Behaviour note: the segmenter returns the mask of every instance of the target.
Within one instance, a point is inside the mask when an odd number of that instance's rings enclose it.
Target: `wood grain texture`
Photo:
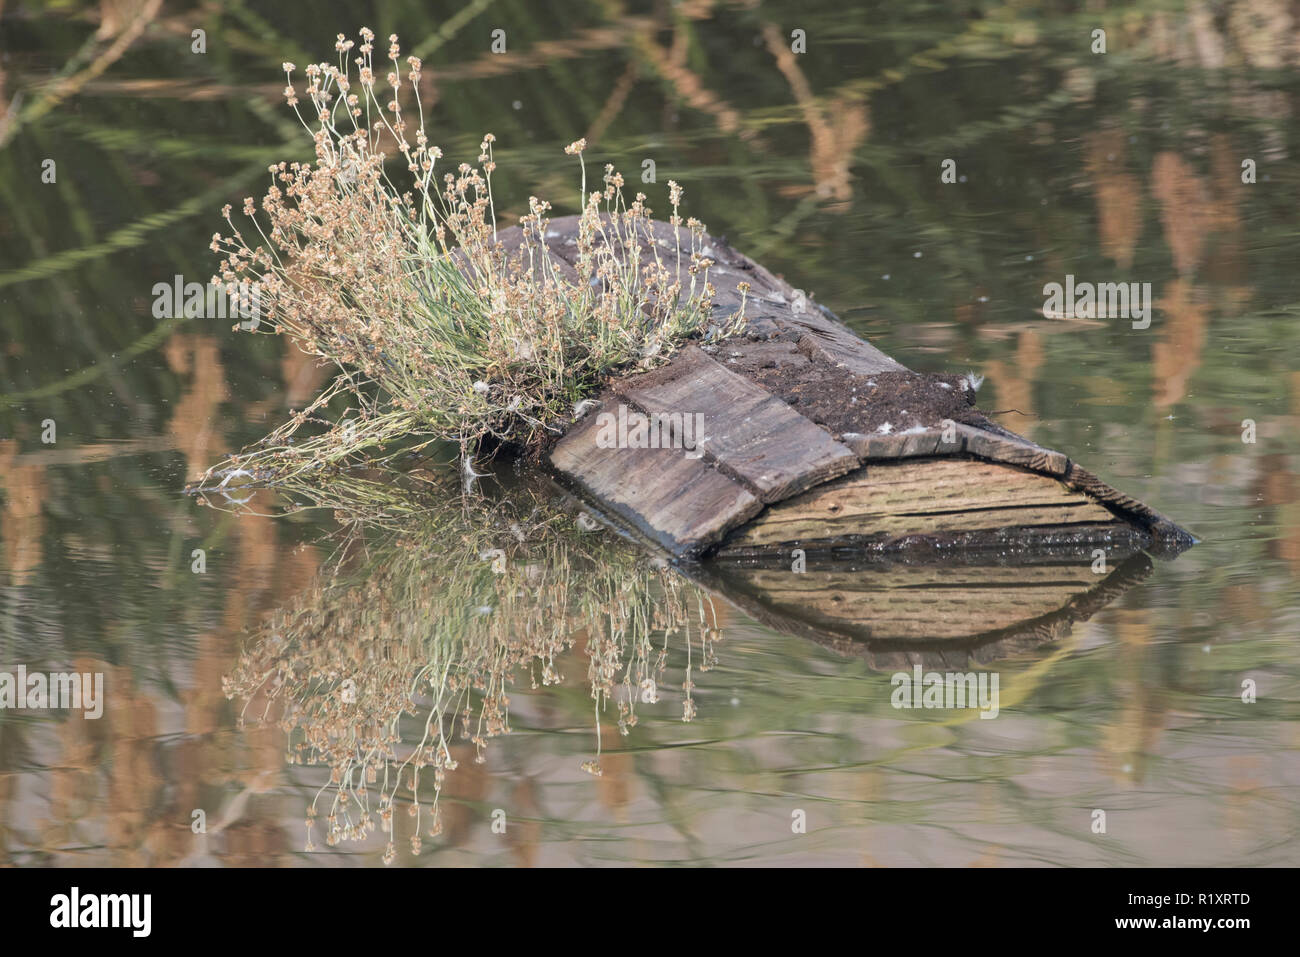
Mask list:
[[[688,347],[665,369],[617,382],[613,391],[643,412],[661,416],[702,414],[704,425],[701,446],[708,461],[756,493],[765,502],[778,501],[855,468],[859,462],[853,452],[779,400],[728,369],[696,347]]]
[[[898,536],[942,531],[990,529],[1020,525],[1057,525],[1110,522],[1114,516],[1084,493],[1070,490],[1053,478],[1003,464],[953,458],[935,458],[873,463],[769,508],[760,518],[728,538],[728,546],[749,547],[839,537]]]
[[[1065,474],[1070,464],[1069,459],[1062,453],[1041,447],[1026,440],[999,435],[965,425],[956,425],[956,430],[963,441],[964,451],[975,456],[989,460],[1024,467],[1043,474],[1061,476]]]
[[[784,329],[799,332],[798,344],[801,350],[809,354],[819,354],[832,363],[863,375],[893,371],[906,371],[904,366],[860,338],[836,321],[830,319],[818,312],[812,313],[806,311],[776,321]]]
[[[676,555],[693,555],[719,540],[725,532],[755,516],[763,508],[759,498],[701,458],[690,458],[679,448],[638,449],[630,448],[601,448],[597,442],[599,410],[588,415],[556,444],[548,457],[551,465],[652,541]]]
[[[945,429],[936,429],[920,433],[880,435],[846,434],[840,438],[864,462],[917,457],[968,455],[987,460],[1019,466],[1052,476],[1064,476],[1071,462],[1063,453],[1041,447],[1025,440],[992,433],[961,423],[954,423]]]

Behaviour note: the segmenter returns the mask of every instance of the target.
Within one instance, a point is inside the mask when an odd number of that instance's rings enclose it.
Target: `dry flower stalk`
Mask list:
[[[420,60],[410,56],[402,63],[396,35],[391,36],[385,104],[375,74],[373,31],[362,28],[360,45],[338,34],[338,63],[307,66],[305,90],[293,85],[294,64],[285,63],[287,101],[315,141],[315,163],[277,163],[259,212],[251,197],[242,206],[251,226],[240,229],[226,206],[230,235],[214,235],[211,247],[224,258],[212,281],[229,289],[241,281],[258,283],[263,331],[289,335],[305,350],[340,368],[333,385],[253,449],[207,472],[204,480],[242,470],[256,479],[281,479],[364,459],[387,462],[389,446],[403,439],[406,451],[448,439],[470,457],[487,436],[535,452],[573,419],[575,406],[615,373],[660,364],[689,338],[722,338],[739,330],[744,309],[723,323],[714,322],[702,223],[680,217],[681,186],[670,181],[671,224],[680,243],[662,258],[651,232],[651,210],[640,192],[627,204],[621,173],[606,165],[602,187],[588,192],[583,139],[565,149],[579,158],[582,175],[577,279],[567,278],[547,244],[548,203],[533,196],[521,221],[524,242],[509,254],[498,240],[491,179],[496,168],[493,135],[484,136],[476,166],[465,163],[440,174],[441,149],[429,143],[419,92]],[[388,176],[386,145],[403,158],[412,187],[401,191]],[[356,414],[331,423],[322,412],[340,395],[355,403]],[[310,421],[327,430],[303,441],[294,434]],[[414,131],[401,102],[408,87],[414,100]],[[650,250],[651,266],[641,266],[641,250]]]

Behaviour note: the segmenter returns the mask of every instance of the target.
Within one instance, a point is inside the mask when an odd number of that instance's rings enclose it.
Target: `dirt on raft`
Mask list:
[[[919,428],[937,430],[945,420],[978,427],[989,427],[989,420],[974,407],[976,393],[964,376],[943,376],[906,371],[860,374],[800,350],[795,342],[777,338],[760,341],[738,338],[720,343],[713,354],[721,362],[783,400],[804,416],[837,436],[848,434],[896,434]]]

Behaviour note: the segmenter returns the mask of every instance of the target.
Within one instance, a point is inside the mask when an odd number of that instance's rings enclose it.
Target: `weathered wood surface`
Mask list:
[[[619,449],[613,456],[597,445],[598,413],[611,403],[606,403],[575,426],[552,450],[550,458],[552,466],[574,481],[646,536],[673,552],[681,553],[717,542],[724,532],[753,518],[763,508],[759,497],[700,458],[687,458],[679,448]]]
[[[964,453],[987,460],[1023,467],[1046,475],[1064,476],[1069,466],[1069,460],[1064,454],[1038,446],[1022,438],[993,433],[964,424],[954,423],[948,427],[907,435],[844,435],[843,440],[864,461],[925,456],[954,456]]]
[[[708,276],[715,287],[714,311],[721,321],[741,307],[740,282],[749,283],[743,336],[685,348],[660,369],[614,380],[588,415],[570,429],[549,452],[549,465],[602,509],[678,557],[830,539],[878,539],[944,531],[971,532],[1032,525],[1092,532],[1114,524],[1141,529],[1153,551],[1180,551],[1195,539],[1150,507],[1110,487],[1058,451],[1046,449],[993,423],[972,407],[974,393],[954,377],[923,376],[912,372],[841,325],[829,312],[718,238],[707,236],[704,251],[715,263]],[[701,415],[703,440],[696,449],[601,447],[597,417],[620,407],[646,416]],[[551,222],[546,242],[570,274],[577,258],[576,216]],[[665,223],[654,224],[660,259],[669,263],[676,255],[673,229]],[[506,247],[519,244],[517,229],[500,234]],[[828,415],[826,396],[837,399]]]
[[[1067,488],[1055,478],[994,463],[953,458],[932,458],[871,463],[846,476],[774,505],[728,540],[727,549],[777,545],[821,538],[845,539],[962,530],[989,530],[1012,526],[1049,526],[1108,523],[1115,517],[1088,495]]]
[[[665,368],[614,383],[613,392],[645,414],[662,415],[703,413],[704,435],[694,437],[702,453],[713,466],[750,489],[766,503],[778,501],[858,467],[858,459],[852,450],[800,415],[783,402],[721,364],[695,346],[689,346]]]

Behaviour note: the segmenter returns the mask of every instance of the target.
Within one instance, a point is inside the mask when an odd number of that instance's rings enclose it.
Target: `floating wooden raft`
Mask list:
[[[1061,452],[1045,449],[989,421],[972,406],[974,391],[960,379],[914,373],[851,332],[830,313],[720,239],[707,236],[704,251],[713,261],[714,310],[720,321],[735,313],[741,302],[740,283],[749,283],[745,334],[712,344],[687,346],[659,369],[617,379],[549,451],[549,464],[599,509],[678,557],[751,556],[775,549],[833,546],[894,547],[920,537],[961,549],[1014,528],[1020,541],[1086,541],[1138,536],[1140,548],[1176,553],[1195,541],[1188,533],[1146,505],[1109,486]],[[683,415],[703,414],[703,438],[695,454],[680,448],[600,447],[601,412],[618,413],[619,408],[677,424]],[[547,244],[568,270],[577,261],[576,216],[551,221]],[[660,259],[671,264],[676,256],[673,228],[655,223]],[[516,230],[501,234],[508,247],[520,241]]]

